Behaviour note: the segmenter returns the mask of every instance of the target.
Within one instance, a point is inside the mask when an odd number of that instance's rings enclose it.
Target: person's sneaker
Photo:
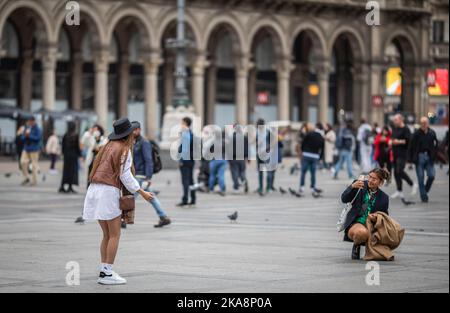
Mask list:
[[[246,195],[249,191],[249,187],[247,179],[244,184],[244,193],[246,193]]]
[[[24,179],[26,180],[22,181],[21,185],[24,186],[30,183],[30,180],[28,179]]]
[[[395,199],[401,196],[401,192],[399,191],[397,191],[395,192],[391,195],[392,200],[393,199]]]
[[[315,191],[313,191],[312,194],[313,198],[320,198],[322,196],[321,193],[319,193]]]
[[[302,195],[303,193],[304,195],[304,190],[305,192],[304,187],[300,187],[298,193]]]
[[[190,208],[191,208],[196,206],[196,202],[194,201],[192,201],[187,204]]]
[[[354,244],[352,248],[351,259],[354,260],[359,260],[360,258],[360,245],[356,245]]]
[[[224,191],[219,191],[218,194],[223,197],[227,195],[226,194]]]
[[[67,191],[63,188],[59,188],[58,191],[60,193],[68,193],[68,191]]]
[[[314,188],[313,190],[314,192],[319,194],[323,193],[323,190],[322,190],[318,188]]]
[[[417,183],[414,183],[412,187],[411,194],[413,196],[415,196],[416,195],[418,191],[418,187],[419,187]]]
[[[75,223],[83,223],[86,221],[82,218],[84,217],[79,216],[81,217],[77,217],[77,220],[76,218]]]
[[[176,204],[176,207],[184,207],[188,205],[188,203],[181,202],[181,203]]]
[[[127,223],[126,225],[125,221],[122,220],[121,223],[121,227],[122,229],[126,229],[127,227]]]
[[[161,217],[158,223],[159,224],[154,225],[155,228],[160,228],[165,226],[171,224],[171,220],[167,217],[163,217],[162,219]]]
[[[105,285],[122,285],[127,283],[126,279],[123,278],[118,274],[113,271],[110,272],[112,273],[108,275],[103,272],[100,272],[99,278],[97,282],[100,284]]]

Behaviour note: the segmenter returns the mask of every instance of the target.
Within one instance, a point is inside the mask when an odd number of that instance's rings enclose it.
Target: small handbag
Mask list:
[[[131,211],[135,209],[135,199],[134,195],[127,190],[121,182],[120,194],[119,203],[119,207],[121,211]],[[123,171],[124,169],[125,165],[125,161],[123,165]]]
[[[358,189],[358,191],[354,198],[351,202],[343,204],[343,208],[340,215],[339,219],[336,225],[337,227],[338,232],[340,232],[344,230],[344,227],[347,217],[348,214],[352,208],[353,204],[357,197],[361,189]]]

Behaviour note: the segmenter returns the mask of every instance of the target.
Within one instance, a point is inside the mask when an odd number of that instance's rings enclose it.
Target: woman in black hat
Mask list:
[[[141,189],[139,184],[132,174],[132,155],[131,151],[134,141],[133,132],[135,128],[126,117],[118,120],[113,124],[114,132],[108,136],[109,142],[101,148],[95,159],[92,170],[89,177],[90,184],[85,199],[83,215],[83,219],[88,220],[98,220],[103,232],[103,238],[100,249],[101,253],[101,262],[100,273],[98,281],[99,284],[112,285],[125,284],[126,280],[113,271],[112,268],[117,251],[120,238],[122,213],[119,206],[119,201],[121,194],[121,188],[125,188],[132,194],[138,193],[147,201],[152,200],[152,194]]]

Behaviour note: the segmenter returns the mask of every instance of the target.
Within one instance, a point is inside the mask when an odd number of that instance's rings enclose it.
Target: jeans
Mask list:
[[[418,181],[419,186],[420,194],[422,201],[428,201],[428,193],[431,189],[431,187],[435,178],[435,170],[433,162],[428,154],[420,153],[418,156],[418,162],[416,165],[416,170]],[[427,180],[425,184],[425,170],[427,175]]]
[[[352,151],[342,150],[339,153],[339,159],[335,167],[335,172],[334,177],[337,178],[338,174],[342,167],[345,162],[346,164],[347,170],[349,178],[351,179],[354,177],[352,169]]]
[[[268,173],[267,174],[267,183],[266,190],[273,190],[274,188],[275,170],[266,170],[262,169],[263,165],[262,161],[257,163],[258,173],[258,178],[259,186],[258,190],[259,192],[263,192],[264,188],[263,189],[264,182],[263,184],[264,178],[264,172]]]
[[[225,173],[227,166],[227,161],[225,160],[211,160],[209,165],[210,167],[209,185],[209,189],[211,192],[214,188],[215,182],[217,178],[218,182],[220,188],[222,192],[226,192],[225,179]]]
[[[316,171],[319,160],[314,158],[304,156],[302,159],[301,166],[301,177],[300,186],[304,188],[305,182],[305,177],[307,172],[310,171],[311,175],[311,188],[314,189],[316,188]]]
[[[229,162],[233,183],[233,188],[234,190],[238,190],[240,185],[240,182],[246,182],[246,175],[245,170],[246,172],[246,167],[245,160],[230,160]]]
[[[183,205],[188,203],[189,193],[189,187],[194,184],[193,174],[194,170],[194,164],[188,163],[190,164],[181,164],[180,169],[181,174],[182,178],[183,194],[182,201]],[[191,199],[191,203],[195,203],[196,201],[196,194],[195,190],[191,190],[190,193]]]
[[[162,209],[160,201],[157,198],[155,194],[153,194],[153,198],[154,199],[150,200],[150,204],[152,205],[155,210],[155,211],[160,218],[164,218],[168,216],[167,215],[163,209]],[[145,180],[140,178],[136,178],[139,183],[140,186],[142,187]],[[144,190],[147,191],[151,190],[150,189],[148,185]],[[136,192],[135,197],[137,197],[137,193]]]

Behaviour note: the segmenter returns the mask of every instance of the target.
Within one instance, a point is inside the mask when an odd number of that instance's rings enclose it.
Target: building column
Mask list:
[[[216,94],[217,90],[217,69],[215,65],[211,64],[208,69],[207,74],[207,107],[205,119],[205,124],[213,124],[215,119]]]
[[[43,74],[43,90],[42,94],[43,108],[47,110],[54,110],[55,106],[56,87],[55,84],[56,58],[57,50],[56,45],[50,44],[43,52],[42,62]]]
[[[290,107],[289,87],[290,85],[289,81],[290,77],[290,73],[293,68],[293,66],[289,57],[286,56],[281,58],[277,65],[277,89],[278,95],[277,93],[278,103],[278,119],[280,120],[289,121],[290,119],[289,111]]]
[[[108,106],[108,79],[109,57],[109,53],[108,49],[103,49],[96,52],[95,61],[95,111],[97,115],[98,120],[98,124],[107,129]]]
[[[22,109],[27,110],[31,110],[32,90],[32,85],[33,71],[32,67],[33,63],[33,54],[32,50],[25,50],[22,54],[22,61],[20,69],[20,103],[17,105],[20,105]]]
[[[309,120],[309,105],[310,101],[309,82],[309,77],[310,73],[309,70],[308,65],[304,65],[306,66],[300,68],[301,78],[300,77],[301,91],[301,102],[300,115],[301,119],[299,120],[305,121]]]
[[[204,102],[204,83],[205,67],[208,66],[205,53],[198,53],[192,66],[192,100],[196,114],[200,117],[202,125],[205,125]]]
[[[256,88],[257,76],[257,72],[256,68],[253,68],[249,70],[248,77],[248,107],[250,122],[256,122],[255,117],[256,96]]]
[[[174,86],[173,67],[173,59],[167,59],[163,61],[165,62],[163,70],[164,88],[164,108],[161,108],[163,112],[167,111],[169,107],[172,107],[173,91]]]
[[[319,88],[319,97],[318,118],[318,122],[324,123],[324,124],[329,122],[328,111],[329,113],[329,80],[330,66],[328,62],[324,61],[317,67],[317,77]]]
[[[426,75],[424,70],[419,67],[415,67],[413,82],[414,86],[414,113],[418,121],[421,116],[425,116],[428,110],[428,93],[425,78]]]
[[[71,89],[71,108],[76,111],[82,111],[82,89],[83,67],[83,60],[81,51],[77,51],[72,54],[72,66]]]
[[[353,86],[353,110],[352,108],[353,116],[353,120],[355,124],[360,124],[361,119],[365,119],[367,121],[368,100],[366,90],[367,92],[367,76],[368,72],[367,70],[367,66],[363,64],[359,64],[352,68]]]
[[[146,133],[147,137],[153,140],[157,140],[158,130],[158,123],[159,117],[157,113],[158,91],[158,71],[159,67],[162,62],[159,56],[159,53],[153,53],[144,59],[146,59],[144,64],[145,74],[145,109]]]
[[[126,52],[120,55],[119,72],[119,93],[118,110],[118,114],[119,118],[128,116],[128,107],[129,89],[130,67],[129,60],[129,56]]]
[[[235,73],[235,82],[236,86],[235,90],[236,114],[236,120],[238,124],[243,125],[247,125],[249,116],[249,105],[248,101],[249,97],[248,89],[249,79],[249,71],[254,65],[251,63],[248,55],[243,54],[235,56],[236,62]]]

